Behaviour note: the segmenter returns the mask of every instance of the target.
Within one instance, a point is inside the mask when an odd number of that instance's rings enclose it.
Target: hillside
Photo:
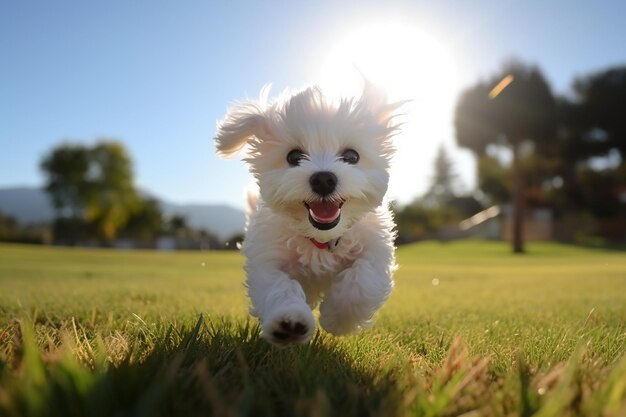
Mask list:
[[[196,229],[204,229],[223,238],[227,238],[237,233],[242,233],[245,223],[245,213],[241,210],[225,205],[199,204],[178,204],[156,197],[152,193],[148,192],[144,194],[152,196],[158,200],[165,215],[169,217],[176,215],[185,217],[189,225]],[[54,211],[46,193],[43,189],[34,187],[12,187],[0,189],[0,211],[14,218],[23,224],[42,223],[51,222],[54,217]]]

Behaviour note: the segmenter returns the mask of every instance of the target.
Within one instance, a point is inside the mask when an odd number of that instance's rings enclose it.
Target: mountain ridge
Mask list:
[[[196,229],[203,229],[224,239],[243,232],[245,224],[245,213],[240,209],[224,204],[210,204],[196,203],[184,204],[171,202],[144,191],[142,194],[158,201],[163,213],[169,217],[176,215],[185,217],[188,225]],[[42,188],[25,186],[17,186],[0,188],[0,212],[12,217],[22,224],[49,223],[55,218],[54,209],[46,193]]]

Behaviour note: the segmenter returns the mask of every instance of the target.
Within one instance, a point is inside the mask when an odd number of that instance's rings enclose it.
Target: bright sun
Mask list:
[[[456,66],[448,50],[439,40],[411,26],[389,22],[384,24],[369,25],[353,32],[337,42],[331,50],[322,68],[320,84],[333,94],[359,94],[363,85],[363,77],[387,91],[390,100],[410,100],[409,104],[404,106],[403,132],[396,142],[398,150],[392,169],[391,197],[407,201],[407,192],[413,197],[424,188],[432,172],[432,160],[440,143],[450,139],[452,132],[452,112],[458,89]]]

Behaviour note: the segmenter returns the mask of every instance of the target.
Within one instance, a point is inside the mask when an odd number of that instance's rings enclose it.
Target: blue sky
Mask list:
[[[98,138],[115,138],[124,142],[133,158],[137,185],[173,202],[199,202],[222,203],[243,207],[243,190],[250,180],[244,164],[236,160],[220,161],[214,154],[212,139],[216,123],[234,100],[257,96],[264,84],[271,82],[275,93],[287,87],[298,88],[318,82],[331,50],[354,31],[380,23],[401,24],[437,40],[451,58],[459,90],[495,73],[504,60],[514,56],[539,65],[556,93],[566,93],[573,77],[626,62],[626,1],[450,1],[262,1],[193,1],[177,2],[151,1],[0,1],[0,186],[39,186],[45,181],[38,167],[41,157],[64,139],[91,143]],[[473,157],[466,151],[455,150],[451,114],[442,114],[440,129],[432,129],[420,137],[419,128],[413,133],[421,143],[410,155],[414,162],[399,169],[403,177],[411,179],[392,186],[392,196],[406,203],[425,189],[432,171],[432,158],[441,142],[450,150],[466,190],[475,185]],[[420,51],[406,50],[406,56],[419,56]],[[429,119],[430,114],[415,114],[415,119]],[[388,62],[392,66],[406,61]]]

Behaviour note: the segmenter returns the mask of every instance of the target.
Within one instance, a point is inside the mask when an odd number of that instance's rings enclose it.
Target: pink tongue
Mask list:
[[[320,223],[330,223],[334,221],[339,217],[340,213],[340,205],[338,202],[322,201],[312,202],[308,203],[310,213],[314,220]]]

